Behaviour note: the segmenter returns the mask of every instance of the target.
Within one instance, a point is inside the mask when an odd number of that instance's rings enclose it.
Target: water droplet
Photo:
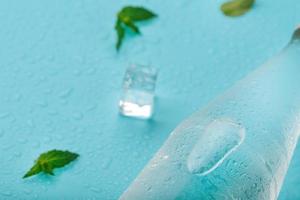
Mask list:
[[[49,143],[53,140],[52,139],[50,136],[46,136],[46,138],[45,136],[43,140],[44,142],[45,143]]]
[[[75,132],[79,134],[77,135],[83,135],[86,131],[86,129],[81,127],[78,128],[77,129],[76,127]]]
[[[56,139],[60,141],[62,141],[64,138],[64,136],[60,134],[58,134],[57,136],[56,134]]]
[[[45,101],[41,100],[41,101],[36,102],[37,105],[41,107],[47,107],[48,105],[49,104]]]
[[[91,187],[89,183],[85,183],[82,185],[86,188],[90,188]]]
[[[64,98],[66,98],[70,96],[73,91],[73,90],[74,89],[70,88],[68,89],[67,89],[63,91],[59,94],[59,97]]]
[[[96,70],[95,68],[90,68],[85,72],[89,75],[95,74]]]
[[[74,113],[73,118],[76,120],[81,120],[83,118],[83,114],[78,112],[76,113]]]
[[[197,175],[202,176],[206,175],[214,170],[223,163],[224,160],[241,145],[244,140],[245,136],[245,128],[229,119],[219,119],[215,120],[208,125],[205,131],[200,137],[188,157],[187,166],[190,172]]]
[[[147,187],[147,192],[150,192],[152,190],[152,186],[148,186],[150,187]]]
[[[12,192],[8,191],[0,191],[0,194],[3,196],[9,197],[12,196]]]
[[[107,159],[102,165],[102,169],[106,169],[109,168],[110,164],[111,166],[112,160],[111,158]]]
[[[28,119],[30,120],[27,120],[27,125],[32,128],[36,127],[35,126],[35,125],[32,119]]]
[[[19,102],[21,100],[22,96],[21,94],[15,94],[12,98],[13,101]]]
[[[46,89],[45,91],[44,89],[44,94],[48,94],[48,95],[53,93],[53,90],[51,89]]]
[[[5,132],[3,131],[5,130],[0,129],[0,138],[3,137]]]
[[[5,144],[2,146],[2,150],[6,151],[12,148],[14,146],[10,144]]]
[[[13,116],[11,116],[10,121],[10,123],[12,123],[16,122],[16,118]]]
[[[29,195],[33,192],[32,191],[28,189],[25,189],[23,190],[24,194]]]
[[[139,156],[139,152],[135,151],[135,153],[134,151],[132,155],[134,156],[132,157],[138,158]]]
[[[22,155],[22,153],[20,152],[15,152],[14,155],[16,157],[21,157]]]
[[[73,71],[73,73],[76,77],[77,76],[81,75],[81,71],[77,69]]]
[[[32,146],[32,147],[37,149],[38,148],[40,147],[40,143],[38,142],[34,142]]]
[[[97,105],[95,104],[93,105],[92,105],[88,107],[87,107],[86,111],[88,112],[89,111],[95,110],[97,107]]]
[[[49,114],[49,115],[53,116],[58,115],[58,112],[54,110],[52,110],[48,112]]]
[[[4,119],[8,117],[9,115],[9,113],[0,113],[0,119]]]
[[[88,188],[93,192],[94,192],[98,193],[102,191],[98,188],[94,187],[93,187]]]
[[[60,101],[61,105],[65,105],[68,104],[68,100],[66,99],[61,99]]]

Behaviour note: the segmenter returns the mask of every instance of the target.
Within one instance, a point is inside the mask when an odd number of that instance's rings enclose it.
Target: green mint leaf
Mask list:
[[[128,18],[133,21],[138,21],[147,20],[158,16],[153,12],[145,8],[141,7],[127,6],[128,7],[125,7],[120,11],[119,16],[121,18]]]
[[[53,169],[50,164],[49,165],[46,161],[46,163],[40,164],[43,172],[45,173],[53,176],[54,175],[53,170]]]
[[[125,34],[125,30],[122,25],[122,22],[119,20],[117,20],[115,27],[116,33],[117,31],[117,35],[118,39],[117,37],[116,49],[119,50],[122,44]]]
[[[294,32],[292,37],[292,41],[291,42],[295,40],[299,40],[300,38],[300,27],[298,27]]]
[[[42,172],[42,170],[41,166],[37,163],[35,163],[33,167],[22,177],[25,178],[26,178],[37,174],[41,172]]]
[[[73,161],[79,156],[78,154],[67,151],[56,150],[52,150],[45,153],[41,154],[37,160],[36,160],[34,165],[22,178],[26,178],[37,174],[41,172],[43,172],[50,175],[54,175],[53,171],[55,168],[59,168],[63,167]]]
[[[140,34],[139,28],[132,22],[134,21],[129,20],[125,20],[122,22],[134,32],[138,34]]]
[[[125,31],[125,27],[130,29],[135,33],[140,35],[140,31],[138,27],[134,22],[146,20],[148,20],[152,18],[157,17],[157,15],[151,11],[146,9],[142,7],[126,6],[119,11],[117,15],[117,20],[115,25],[115,29],[117,34],[117,38],[116,49],[119,50],[123,42],[126,33]]]
[[[233,0],[228,2],[227,2],[222,5],[221,8],[222,12],[227,16],[235,17],[238,16],[242,15],[249,11],[252,7],[255,2],[255,0]]]

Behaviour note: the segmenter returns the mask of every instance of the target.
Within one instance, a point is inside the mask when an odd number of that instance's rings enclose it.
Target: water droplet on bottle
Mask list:
[[[223,163],[223,161],[241,145],[245,137],[245,128],[229,119],[219,119],[215,120],[208,125],[205,131],[198,140],[195,145],[188,157],[187,165],[190,172],[197,175],[202,176],[206,175],[214,170]]]

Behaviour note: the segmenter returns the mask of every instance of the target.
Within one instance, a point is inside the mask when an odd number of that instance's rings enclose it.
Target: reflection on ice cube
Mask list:
[[[153,67],[138,65],[131,65],[126,71],[123,82],[123,89],[121,98],[119,103],[119,107],[120,113],[126,116],[134,117],[139,118],[149,118],[152,116],[153,112],[154,97],[155,85],[157,77],[157,70]]]

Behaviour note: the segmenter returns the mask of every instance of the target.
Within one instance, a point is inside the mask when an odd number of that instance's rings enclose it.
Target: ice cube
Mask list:
[[[121,114],[127,116],[146,119],[151,117],[153,113],[154,97],[155,86],[158,72],[155,68],[147,66],[139,65],[131,65],[126,71],[123,82],[122,95],[119,104],[119,109]]]

